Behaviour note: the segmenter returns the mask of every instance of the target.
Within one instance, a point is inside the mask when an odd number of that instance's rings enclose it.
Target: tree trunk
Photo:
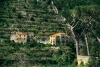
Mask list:
[[[99,43],[100,43],[100,38],[96,36],[92,30],[90,29],[92,33],[96,38]]]
[[[98,42],[100,43],[100,38],[97,37]]]
[[[84,34],[85,38],[85,40],[87,48],[87,54],[90,55],[89,52],[88,42],[87,39],[86,34]]]
[[[66,24],[68,28],[71,32],[75,43],[76,49],[76,51],[77,57],[79,53],[78,52],[78,42],[76,38],[75,39],[75,35],[73,29],[73,28],[70,24]]]

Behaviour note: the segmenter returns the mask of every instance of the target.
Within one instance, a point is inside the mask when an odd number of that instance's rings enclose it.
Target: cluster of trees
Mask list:
[[[100,4],[100,1],[98,0],[86,0],[88,1],[80,0],[81,1],[77,0],[65,0],[67,1],[63,0],[61,1],[59,0],[53,0],[54,2],[54,6],[55,4],[58,9],[60,14],[67,18],[68,18],[69,12],[69,10],[75,8],[77,6],[81,6],[90,5],[94,5],[94,4],[100,5],[99,2]]]
[[[70,28],[70,32],[71,30],[73,34],[74,33],[75,40],[77,45],[77,46],[75,47],[80,46],[79,40],[80,41],[82,41],[84,45],[85,44],[87,47],[87,51],[84,51],[82,55],[83,55],[87,53],[90,57],[91,56],[89,63],[89,67],[94,67],[94,65],[98,67],[100,66],[100,49],[99,51],[100,47],[100,36],[99,38],[100,34],[99,35],[100,31],[100,25],[99,27],[100,23],[99,24],[100,20],[100,1],[98,0],[95,1],[91,0],[83,1],[85,0],[74,0],[68,1],[70,0],[64,1],[55,0],[58,2],[56,3],[55,1],[55,4],[59,7],[57,8],[61,11],[60,13],[67,18],[67,26],[68,26],[72,27]],[[83,50],[86,50],[86,48],[82,46],[80,49],[82,49],[79,51]],[[75,51],[78,51],[78,48],[76,48],[77,50]],[[63,5],[58,5],[61,4]],[[95,62],[94,60],[95,58]],[[63,3],[65,4],[62,4]]]
[[[13,41],[8,40],[7,42],[6,40],[6,45],[4,45],[1,47],[0,48],[0,53],[1,51],[0,56],[0,66],[12,66],[17,64],[18,63],[19,65],[22,60],[24,63],[21,63],[22,66],[27,64],[30,65],[37,65],[37,64],[46,66],[47,65],[51,65],[55,66],[53,65],[63,66],[67,66],[72,64],[75,58],[75,47],[71,48],[74,44],[72,41],[69,45],[65,46],[58,46],[61,48],[57,50],[53,50],[52,51],[51,46],[50,44],[46,44],[38,43],[34,40],[32,40],[28,42],[25,44],[20,43],[16,43]],[[18,52],[18,55],[17,56],[13,54],[17,54]],[[27,62],[24,60],[27,59]],[[25,50],[21,50],[21,48],[23,49]],[[22,54],[24,55],[19,55]],[[12,58],[13,56],[13,60]],[[24,56],[25,55],[27,56]],[[23,58],[20,58],[21,57]],[[24,58],[26,59],[23,59]]]
[[[79,51],[81,51],[82,56],[83,55],[87,55],[91,56],[90,58],[89,67],[95,67],[95,66],[99,67],[100,65],[100,49],[99,51],[100,47],[100,36],[99,38],[100,34],[99,35],[100,29],[99,31],[100,27],[100,16],[99,18],[100,14],[100,3],[99,5],[100,1],[98,0],[86,0],[88,1],[80,0],[82,1],[76,0],[71,0],[63,1],[65,0],[59,1],[61,0],[55,0],[54,3],[57,7],[60,12],[60,14],[67,18],[66,23],[67,23],[67,27],[70,26],[70,28],[69,28],[72,33],[72,34],[75,39],[73,40],[77,42],[74,43],[76,43],[76,47],[79,47],[75,49],[77,50],[75,51],[78,51],[78,48],[81,47]],[[83,44],[86,44],[87,48],[83,46],[79,46]],[[83,43],[81,44],[80,45],[80,40]],[[86,49],[88,50],[84,52],[84,51],[81,50],[86,50]],[[96,59],[95,60],[95,61],[92,60]],[[94,63],[96,64],[93,64]]]

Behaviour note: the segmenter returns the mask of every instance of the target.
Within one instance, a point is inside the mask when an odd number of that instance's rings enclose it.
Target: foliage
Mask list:
[[[100,44],[97,40],[96,36],[99,37],[100,37],[100,14],[100,0],[86,0],[88,1],[80,0],[53,0],[54,4],[58,9],[59,14],[55,15],[53,10],[49,11],[49,9],[48,7],[52,5],[51,2],[51,0],[43,0],[43,2],[38,2],[35,0],[28,0],[30,1],[25,0],[25,2],[23,1],[9,0],[0,0],[0,39],[3,38],[4,40],[4,42],[0,43],[0,66],[8,65],[12,64],[12,59],[16,59],[16,56],[18,60],[19,58],[18,63],[14,60],[13,64],[21,64],[19,62],[25,62],[26,64],[30,63],[30,65],[35,64],[46,65],[47,64],[51,66],[54,64],[54,66],[58,65],[57,67],[69,66],[70,67],[76,67],[78,63],[74,62],[73,64],[73,62],[75,58],[75,46],[73,41],[71,38],[67,46],[59,46],[60,48],[57,52],[53,51],[50,50],[51,45],[47,45],[40,43],[38,43],[34,40],[29,41],[25,44],[19,43],[15,43],[14,41],[10,41],[9,38],[10,38],[9,36],[12,31],[16,31],[16,28],[18,28],[18,30],[30,32],[34,32],[36,38],[46,39],[47,37],[56,32],[67,32],[71,37],[70,30],[66,31],[66,24],[64,23],[69,23],[73,26],[76,25],[74,29],[75,37],[78,41],[80,41],[85,45],[84,33],[85,34],[87,34],[87,39],[88,39],[90,55],[91,57],[89,61],[89,67],[100,67],[100,60],[97,58],[100,58]],[[87,54],[85,49],[87,48],[84,46],[80,46],[82,47],[81,50],[80,49],[82,55],[86,55]],[[67,19],[66,21],[62,23],[59,20],[59,16],[62,15]],[[23,16],[20,12],[21,11],[25,11],[27,15]],[[9,27],[11,27],[14,29],[9,29]],[[19,54],[17,55],[13,55],[17,53]],[[23,61],[23,60],[27,60],[28,61]],[[83,65],[82,63],[81,66]],[[20,58],[21,56],[21,60]],[[31,59],[33,60],[30,60]]]
[[[92,67],[100,67],[100,58],[91,56],[89,61],[89,65],[87,66]]]

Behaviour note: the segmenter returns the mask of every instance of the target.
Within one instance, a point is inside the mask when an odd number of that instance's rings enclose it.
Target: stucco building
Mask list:
[[[69,42],[68,41],[69,36],[67,34],[63,33],[57,33],[50,36],[50,44],[55,45],[65,45]]]
[[[88,64],[89,56],[84,56],[78,55],[77,57],[78,65],[80,65],[83,61],[84,66],[86,64]]]
[[[14,40],[14,42],[22,43],[26,43],[27,41],[27,33],[23,32],[14,32],[16,33],[11,33],[11,35],[10,40]]]

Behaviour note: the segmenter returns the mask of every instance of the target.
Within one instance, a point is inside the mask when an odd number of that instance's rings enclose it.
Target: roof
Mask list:
[[[27,35],[27,33],[25,32],[17,32],[18,35]]]
[[[60,36],[61,34],[65,34],[68,38],[69,36],[67,34],[63,33],[57,33],[50,36]]]

